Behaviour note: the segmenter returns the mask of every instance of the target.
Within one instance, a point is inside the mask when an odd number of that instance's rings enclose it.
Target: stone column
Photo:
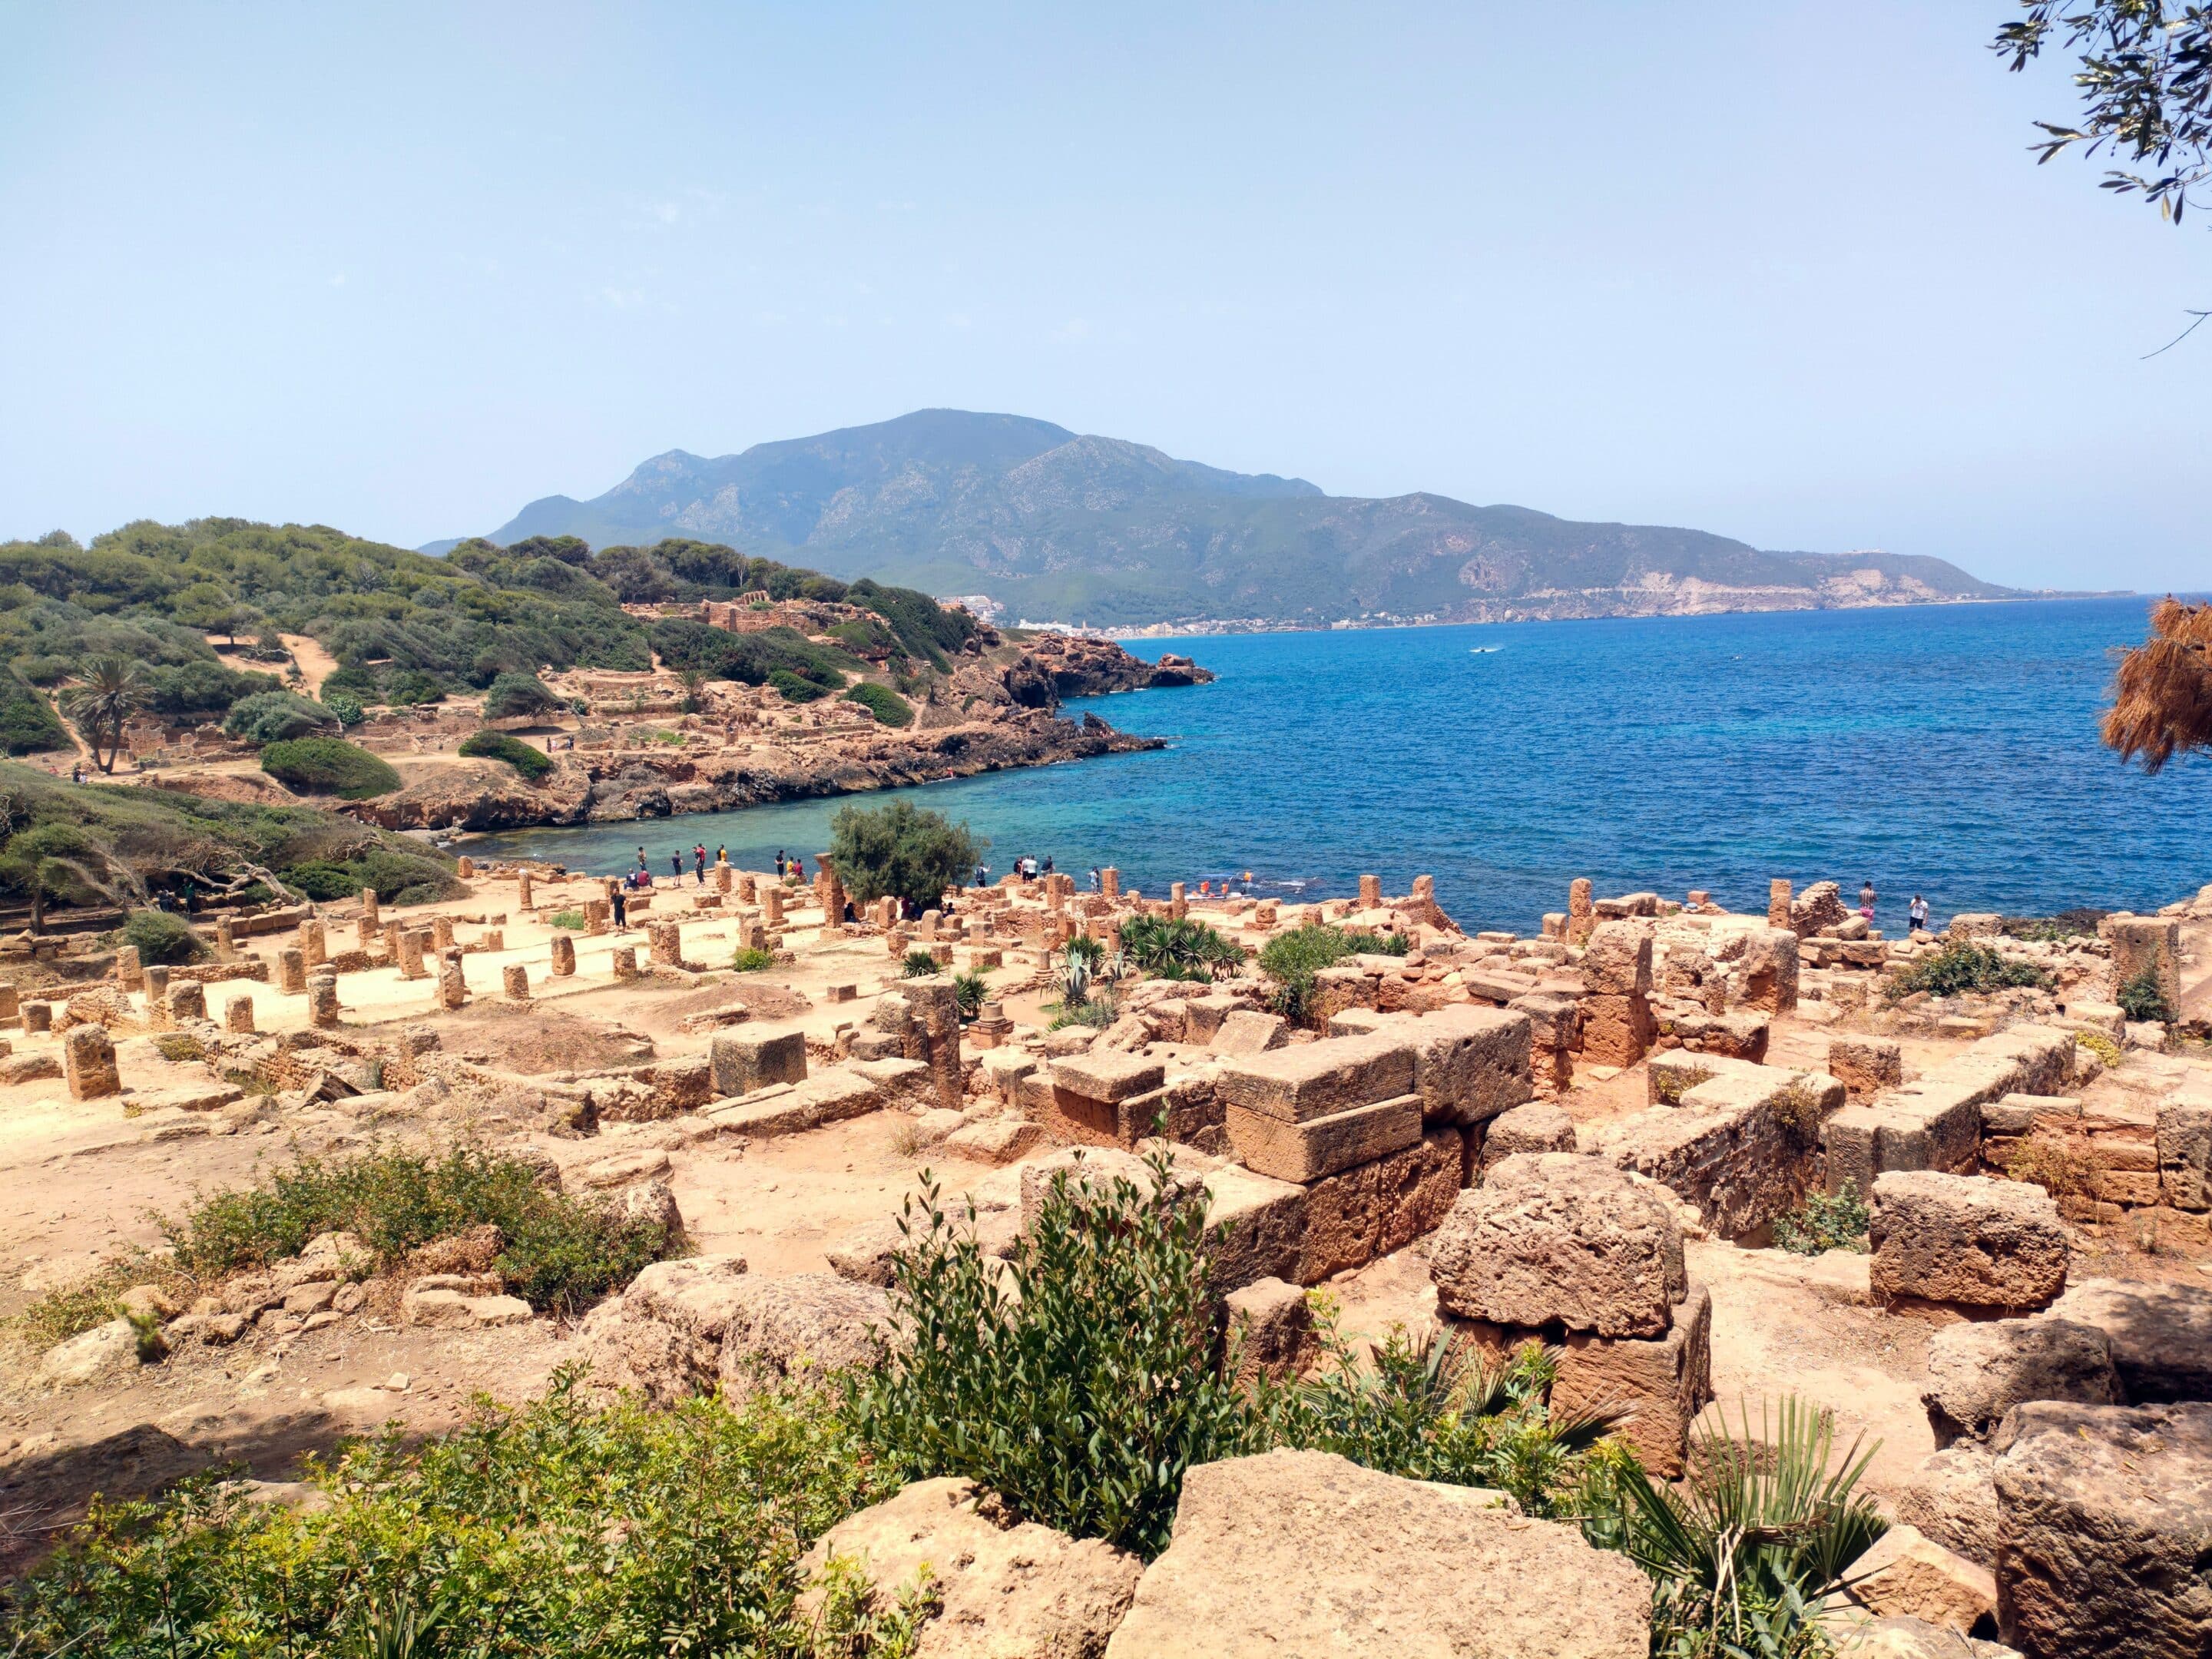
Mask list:
[[[1375,874],[1362,874],[1358,879],[1358,903],[1363,909],[1378,908],[1382,902],[1382,893],[1379,876]]]
[[[21,1013],[18,993],[15,986],[0,984],[0,1027],[15,1025],[20,1023]]]
[[[472,857],[463,855],[458,859],[458,876],[465,880],[472,878],[476,872]]]
[[[448,950],[441,954],[439,959],[437,996],[438,1006],[447,1009],[457,1009],[465,1005],[468,996],[465,976],[464,957],[458,950]]]
[[[219,916],[216,923],[217,959],[225,962],[234,961],[235,955],[235,935],[232,919],[228,916]]]
[[[143,988],[144,971],[138,950],[134,946],[125,945],[118,948],[116,955],[115,971],[118,985],[125,991],[136,991]]]
[[[1181,919],[1186,916],[1188,908],[1185,884],[1182,882],[1170,883],[1169,905],[1169,915],[1174,919]]]
[[[454,944],[453,922],[450,916],[440,915],[432,920],[433,948],[441,953],[453,948]]]
[[[1101,892],[1103,896],[1111,899],[1120,896],[1120,880],[1118,868],[1108,866],[1101,870]]]
[[[1594,903],[1592,884],[1588,878],[1576,878],[1571,884],[1567,919],[1567,942],[1577,945],[1586,943],[1595,925]]]
[[[373,887],[364,887],[360,893],[362,915],[368,933],[373,935],[380,929],[380,902],[376,889]]]
[[[306,965],[310,968],[319,966],[328,961],[325,926],[320,920],[313,918],[301,921],[298,930],[299,945]]]
[[[714,890],[721,895],[731,895],[733,890],[733,872],[726,861],[719,861],[714,867]]]
[[[497,952],[504,950],[503,929],[488,929],[479,940],[479,948],[488,952]]]
[[[204,1020],[208,1017],[204,986],[196,981],[185,981],[173,985],[167,1000],[173,1021],[187,1019]]]
[[[401,951],[401,939],[406,929],[399,921],[389,921],[383,923],[381,932],[384,953],[388,963],[395,965],[399,962]]]
[[[402,978],[405,980],[416,980],[426,976],[427,971],[424,965],[424,950],[427,935],[418,930],[404,929],[400,933],[397,958]]]
[[[526,1001],[531,999],[526,966],[519,963],[504,965],[502,971],[504,997],[510,1001]]]
[[[149,1007],[166,1000],[170,980],[170,969],[167,965],[155,964],[143,970],[143,983]]]
[[[280,948],[277,960],[279,992],[287,994],[301,994],[306,991],[306,966],[303,953],[297,946]]]
[[[532,873],[526,870],[518,871],[517,878],[518,890],[518,909],[523,912],[528,912],[533,909],[533,883]]]
[[[230,997],[225,1006],[225,1029],[231,1033],[252,1034],[256,1030],[253,1002],[251,996],[240,994]]]
[[[682,963],[680,928],[673,921],[654,923],[648,928],[649,961],[655,965],[681,966]]]
[[[902,958],[912,940],[902,928],[894,927],[888,931],[885,936],[888,954],[895,959]]]
[[[613,948],[611,957],[614,978],[619,981],[635,981],[639,975],[635,946],[624,945]]]
[[[586,926],[584,930],[587,936],[604,936],[610,931],[611,924],[611,906],[610,901],[604,899],[587,900],[583,907]]]
[[[780,884],[769,883],[761,890],[761,900],[769,925],[773,927],[781,927],[784,920],[785,890]]]
[[[105,1028],[96,1024],[74,1027],[64,1036],[64,1073],[71,1099],[82,1101],[120,1094],[121,1087],[113,1045]]]
[[[1601,923],[1593,929],[1581,966],[1589,993],[1580,1001],[1583,1057],[1590,1062],[1623,1067],[1636,1065],[1650,1048],[1655,1033],[1649,1000],[1652,981],[1653,935],[1634,921],[1617,921]]]
[[[750,903],[758,902],[758,884],[755,876],[750,873],[739,872],[737,880],[737,896],[741,902]]]
[[[2181,1000],[2179,969],[2181,950],[2179,921],[2174,918],[2130,916],[2108,918],[2099,929],[2110,942],[2112,952],[2112,975],[2115,996],[2132,981],[2146,978],[2156,985],[2167,1006],[2179,1016]]]
[[[52,1030],[52,1006],[46,1002],[39,1001],[22,1004],[21,1010],[23,1027],[26,1033],[43,1033]]]
[[[313,976],[308,983],[309,1018],[311,1026],[319,1029],[335,1028],[339,1024],[339,1007],[337,980],[334,975],[325,974]]]
[[[1792,883],[1787,878],[1772,878],[1770,882],[1770,892],[1768,908],[1768,925],[1771,927],[1786,930],[1792,929],[1791,907],[1793,897]]]

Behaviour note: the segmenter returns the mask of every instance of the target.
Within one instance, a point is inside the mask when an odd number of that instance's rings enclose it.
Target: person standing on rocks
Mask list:
[[[1910,931],[1923,933],[1928,931],[1929,907],[1923,896],[1915,893],[1908,907]]]
[[[1863,882],[1860,892],[1860,915],[1870,926],[1874,920],[1877,893],[1869,878]]]

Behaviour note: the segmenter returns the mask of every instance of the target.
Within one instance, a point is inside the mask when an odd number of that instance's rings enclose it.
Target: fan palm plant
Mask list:
[[[82,676],[62,693],[62,708],[93,750],[94,758],[102,772],[112,774],[127,722],[152,702],[153,690],[140,665],[121,657],[102,657],[88,661]]]
[[[2102,739],[2125,760],[2141,759],[2146,772],[2154,774],[2177,754],[2212,748],[2212,604],[2189,605],[2169,597],[2152,610],[2150,638],[2123,655],[2114,684],[2114,705],[2103,717]]]

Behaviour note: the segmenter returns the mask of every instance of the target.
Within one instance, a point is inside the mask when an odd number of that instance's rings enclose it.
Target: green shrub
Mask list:
[[[505,762],[527,781],[535,781],[554,770],[555,763],[547,754],[529,744],[502,732],[480,729],[462,742],[455,751],[464,757],[485,758]]]
[[[2029,941],[2056,942],[2075,938],[2096,936],[2100,924],[2110,912],[2091,908],[2074,908],[2047,917],[2036,918],[2008,916],[2002,919],[2000,930],[2008,936]]]
[[[427,848],[418,851],[382,848],[369,849],[349,859],[317,860],[287,867],[280,873],[286,884],[320,902],[354,898],[365,888],[374,888],[382,903],[424,902],[457,896],[460,890],[457,875]]]
[[[395,791],[402,786],[398,775],[387,763],[366,750],[337,738],[312,738],[270,744],[261,750],[261,769],[294,789],[308,793],[334,793],[345,799],[361,799]]]
[[[830,689],[807,679],[787,669],[779,667],[770,672],[766,683],[781,694],[786,701],[793,703],[809,702],[827,695]]]
[[[334,690],[326,681],[322,690],[321,702],[343,727],[350,728],[362,724],[367,717],[365,708],[358,698],[342,690]]]
[[[2175,1012],[2166,994],[2154,964],[2148,964],[2118,988],[2115,1000],[2130,1022],[2168,1024],[2175,1018]]]
[[[1210,980],[1242,964],[1247,957],[1244,949],[1210,926],[1188,918],[1178,919],[1150,915],[1132,917],[1121,926],[1121,951],[1130,964],[1157,977]]]
[[[306,737],[328,729],[337,719],[327,707],[291,691],[274,690],[246,696],[232,706],[222,726],[226,734],[260,746]]]
[[[956,975],[953,983],[959,1018],[964,1024],[980,1018],[984,1002],[988,999],[989,987],[981,973],[972,972]]]
[[[549,925],[555,928],[580,932],[585,930],[587,925],[587,920],[583,910],[571,908],[555,913],[550,919]]]
[[[757,972],[772,968],[775,964],[775,956],[771,951],[759,948],[739,948],[735,951],[732,961],[733,970],[739,972]]]
[[[830,857],[843,888],[859,903],[866,904],[885,896],[896,896],[922,909],[936,908],[945,890],[963,885],[988,850],[988,842],[972,836],[964,823],[955,826],[940,812],[919,809],[903,800],[877,808],[844,807],[833,818]]]
[[[902,1475],[969,1477],[1001,1495],[1022,1515],[1079,1536],[1100,1537],[1151,1558],[1164,1548],[1187,1467],[1263,1448],[1264,1427],[1246,1395],[1218,1370],[1203,1204],[1179,1197],[1164,1156],[1154,1157],[1147,1190],[1133,1181],[1055,1174],[1029,1227],[1003,1265],[985,1256],[971,1226],[957,1225],[930,1182],[901,1220],[908,1238],[892,1267],[892,1325],[912,1334],[893,1362],[853,1383],[855,1425]]]
[[[156,1036],[154,1043],[161,1058],[172,1063],[185,1063],[206,1059],[207,1049],[199,1038],[188,1033],[173,1032]]]
[[[1354,954],[1405,955],[1411,945],[1403,934],[1382,936],[1369,933],[1349,932],[1323,924],[1309,924],[1276,935],[1262,948],[1258,963],[1262,971],[1277,982],[1273,1001],[1279,1011],[1291,1019],[1304,1020],[1312,1013],[1317,973]]]
[[[503,719],[534,715],[561,707],[560,700],[532,673],[501,672],[494,678],[483,701],[483,715],[488,719]]]
[[[0,674],[0,749],[9,756],[70,749],[74,745],[47,700],[15,673]]]
[[[136,947],[143,963],[173,965],[191,962],[207,954],[207,948],[183,918],[161,910],[140,910],[131,912],[121,930],[121,943]]]
[[[940,965],[927,948],[916,947],[908,950],[902,957],[901,965],[902,977],[912,978],[934,975],[940,970]]]
[[[1839,1191],[1832,1195],[1811,1192],[1796,1209],[1777,1218],[1772,1231],[1776,1247],[1796,1255],[1815,1255],[1833,1248],[1863,1252],[1869,1248],[1871,1212],[1852,1180],[1846,1179]]]
[[[863,682],[843,693],[845,700],[866,707],[878,723],[895,727],[903,727],[911,724],[914,718],[913,709],[896,692],[884,685]]]
[[[642,1267],[671,1253],[678,1242],[657,1224],[626,1217],[611,1206],[546,1190],[528,1163],[465,1146],[439,1155],[382,1150],[328,1160],[306,1156],[248,1188],[222,1191],[200,1200],[185,1216],[160,1222],[182,1268],[207,1279],[295,1255],[318,1233],[347,1230],[360,1235],[382,1267],[422,1243],[489,1222],[500,1228],[504,1247],[495,1266],[508,1290],[538,1309],[572,1314],[629,1280]]]
[[[1048,1006],[1050,1015],[1047,1029],[1054,1030],[1077,1026],[1103,1030],[1111,1025],[1119,1016],[1117,1005],[1110,996],[1091,996],[1082,1002],[1071,1003],[1064,1000]]]
[[[2053,982],[2050,973],[2034,965],[2008,960],[1994,948],[1959,941],[1948,945],[1933,955],[1910,964],[1893,975],[1886,995],[1893,1000],[1923,990],[1936,997],[1970,993],[1990,993],[2021,987],[2047,988]]]
[[[832,1575],[819,1609],[802,1608],[799,1559],[816,1537],[854,1509],[888,1498],[896,1485],[848,1427],[826,1392],[781,1388],[659,1408],[632,1397],[595,1407],[572,1369],[532,1405],[505,1408],[482,1398],[460,1428],[418,1443],[395,1433],[345,1444],[328,1462],[310,1459],[306,1475],[327,1499],[315,1509],[250,1501],[244,1488],[195,1475],[162,1500],[99,1501],[44,1565],[11,1585],[0,1633],[15,1653],[124,1656],[480,1656],[482,1659],[646,1659],[647,1655],[742,1654],[769,1659],[889,1659],[911,1653],[919,1607],[872,1613],[864,1582],[848,1567]]]
[[[154,1285],[180,1305],[187,1305],[198,1293],[198,1284],[176,1263],[136,1249],[105,1261],[85,1277],[51,1289],[39,1296],[12,1322],[28,1346],[40,1352],[123,1316],[122,1295],[137,1285]]]

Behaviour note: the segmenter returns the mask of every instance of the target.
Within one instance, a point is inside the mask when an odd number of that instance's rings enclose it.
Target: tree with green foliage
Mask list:
[[[136,949],[143,963],[173,965],[194,961],[207,952],[205,946],[184,918],[165,912],[148,908],[133,911],[121,930],[122,942]]]
[[[95,838],[75,823],[50,820],[10,833],[0,847],[0,887],[25,899],[30,912],[30,931],[34,934],[42,933],[48,904],[81,898],[108,898],[115,894],[112,860]]]
[[[12,671],[0,672],[0,750],[10,756],[69,749],[73,745],[47,699]]]
[[[554,770],[555,763],[547,754],[531,744],[506,733],[485,730],[472,734],[458,746],[457,753],[464,757],[493,759],[506,763],[526,779],[533,782]]]
[[[942,814],[899,800],[878,808],[842,807],[833,819],[830,860],[847,893],[861,904],[889,896],[896,896],[924,909],[936,906],[945,890],[963,884],[988,848],[989,842],[972,835],[964,823],[956,826]]]
[[[845,700],[866,707],[878,723],[893,727],[905,727],[914,720],[913,710],[902,696],[889,688],[872,682],[863,682],[843,693]]]
[[[332,690],[326,683],[322,690],[321,702],[331,716],[336,720],[343,728],[349,729],[363,723],[366,718],[366,710],[357,698],[342,690]]]
[[[562,706],[560,702],[534,673],[503,672],[495,677],[484,698],[483,711],[487,719],[513,718],[542,714]]]
[[[233,705],[222,725],[226,734],[259,746],[328,732],[339,722],[328,707],[293,691],[278,690],[248,696]]]
[[[63,708],[88,745],[101,772],[112,774],[122,743],[125,726],[152,702],[153,690],[138,664],[117,656],[94,659],[62,695]]]
[[[387,763],[367,750],[337,738],[310,738],[270,744],[261,752],[260,769],[296,791],[313,794],[336,794],[344,799],[361,799],[395,791],[402,786],[398,774]]]

